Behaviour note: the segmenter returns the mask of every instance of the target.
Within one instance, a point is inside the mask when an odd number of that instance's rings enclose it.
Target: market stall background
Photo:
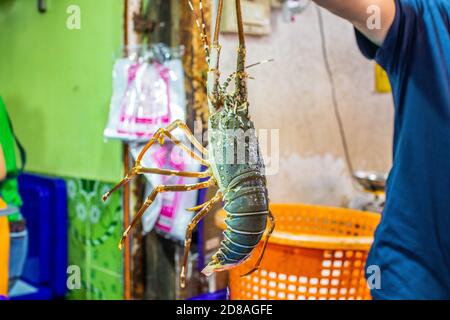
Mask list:
[[[112,90],[112,70],[115,58],[121,55],[124,2],[119,0],[71,0],[47,1],[48,11],[43,15],[37,11],[34,1],[22,0],[1,0],[0,5],[0,39],[8,39],[8,46],[2,45],[0,52],[0,93],[9,109],[17,134],[21,139],[29,155],[26,171],[61,177],[67,180],[69,195],[69,264],[81,265],[88,290],[75,293],[74,298],[116,299],[123,297],[121,272],[123,263],[121,254],[116,250],[116,241],[121,233],[121,221],[117,212],[121,210],[120,193],[106,204],[99,204],[101,193],[122,177],[121,144],[113,141],[104,142],[103,136]],[[315,7],[311,6],[292,23],[283,22],[280,10],[273,10],[271,16],[271,35],[260,37],[248,37],[248,62],[272,58],[276,61],[250,71],[255,80],[249,82],[251,113],[258,128],[280,128],[280,166],[278,174],[268,177],[271,200],[275,202],[302,202],[341,206],[346,204],[356,193],[346,166],[341,142],[332,107],[330,85],[322,58],[318,19]],[[352,159],[358,169],[387,171],[390,166],[390,142],[392,118],[392,103],[390,95],[375,93],[374,65],[361,57],[356,46],[352,26],[324,11],[324,23],[327,45]],[[223,35],[223,74],[233,70],[235,63],[235,35]],[[67,27],[68,9],[72,4],[81,7],[81,28],[73,30]],[[105,235],[110,238],[100,243],[95,241]],[[112,256],[105,257],[104,252],[118,252]]]

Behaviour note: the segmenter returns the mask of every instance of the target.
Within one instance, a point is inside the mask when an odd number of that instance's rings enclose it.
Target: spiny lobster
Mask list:
[[[104,201],[116,190],[140,174],[156,174],[203,178],[208,178],[205,182],[186,185],[158,185],[150,194],[124,233],[119,246],[121,248],[131,229],[142,216],[148,207],[152,204],[159,193],[197,190],[214,186],[219,186],[216,195],[208,201],[196,207],[187,210],[197,212],[188,226],[186,233],[184,257],[180,277],[180,287],[185,287],[187,263],[194,228],[209,212],[215,203],[225,201],[224,209],[227,213],[226,226],[220,246],[202,273],[208,276],[215,272],[233,268],[246,260],[262,239],[269,221],[269,226],[263,246],[254,268],[242,276],[250,274],[258,269],[265,251],[269,238],[275,227],[275,218],[269,210],[269,200],[266,186],[265,169],[253,123],[250,119],[246,80],[248,76],[246,69],[251,66],[245,66],[246,51],[240,0],[236,0],[236,5],[239,39],[237,69],[221,86],[219,66],[221,47],[219,43],[220,25],[224,0],[219,0],[213,42],[209,44],[205,25],[202,0],[200,0],[201,23],[190,0],[189,5],[196,19],[201,35],[209,68],[207,78],[208,103],[210,114],[208,124],[208,149],[204,148],[192,133],[186,124],[179,120],[172,123],[166,128],[159,129],[141,151],[133,167],[119,183],[103,196]],[[166,137],[207,168],[204,172],[185,172],[163,169],[142,167],[141,163],[143,157],[152,145],[156,143],[163,144]],[[194,147],[196,152],[174,136],[172,132],[179,127]],[[228,92],[227,87],[234,78],[236,87],[233,93]],[[243,133],[242,140],[235,143],[237,132]]]

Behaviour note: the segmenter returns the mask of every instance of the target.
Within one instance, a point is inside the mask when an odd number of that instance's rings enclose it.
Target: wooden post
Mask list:
[[[123,26],[124,34],[123,38],[124,52],[124,56],[128,56],[128,47],[138,44],[138,38],[133,29],[133,23],[129,23],[132,21],[134,13],[140,9],[140,0],[124,0],[124,7]],[[129,301],[132,297],[131,274],[131,237],[129,237],[124,245],[124,269],[123,273],[124,291],[124,299]],[[126,184],[123,189],[123,197],[122,201],[123,209],[123,219],[124,231],[130,223],[130,196],[131,184]],[[123,143],[123,153],[122,157],[123,165],[123,169],[126,174],[130,169],[130,152],[128,143]]]
[[[124,247],[124,300],[131,300],[131,237],[127,237]],[[126,184],[123,189],[123,221],[124,231],[130,223],[130,184]],[[124,172],[129,172],[129,147],[127,143],[123,143],[123,158]]]

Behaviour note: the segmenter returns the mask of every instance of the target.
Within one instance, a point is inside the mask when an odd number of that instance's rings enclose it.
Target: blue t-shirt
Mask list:
[[[394,22],[381,48],[371,43],[357,31],[357,39],[361,50],[368,58],[374,58],[388,73],[392,87],[395,107],[395,118],[393,166],[388,179],[386,204],[381,222],[375,233],[375,240],[368,258],[367,265],[377,265],[380,269],[381,289],[372,289],[372,294],[375,299],[450,299],[450,0],[396,0],[396,12]]]

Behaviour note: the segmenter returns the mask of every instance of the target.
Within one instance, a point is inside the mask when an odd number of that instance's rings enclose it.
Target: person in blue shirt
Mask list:
[[[375,59],[387,72],[391,83],[395,108],[393,166],[389,175],[386,188],[387,198],[380,225],[376,230],[374,242],[369,254],[366,266],[378,266],[380,271],[380,287],[371,289],[373,299],[450,299],[450,0],[314,0],[317,4],[350,21],[355,26],[357,42],[363,54],[370,59]],[[380,24],[374,27],[374,14],[379,14]]]

